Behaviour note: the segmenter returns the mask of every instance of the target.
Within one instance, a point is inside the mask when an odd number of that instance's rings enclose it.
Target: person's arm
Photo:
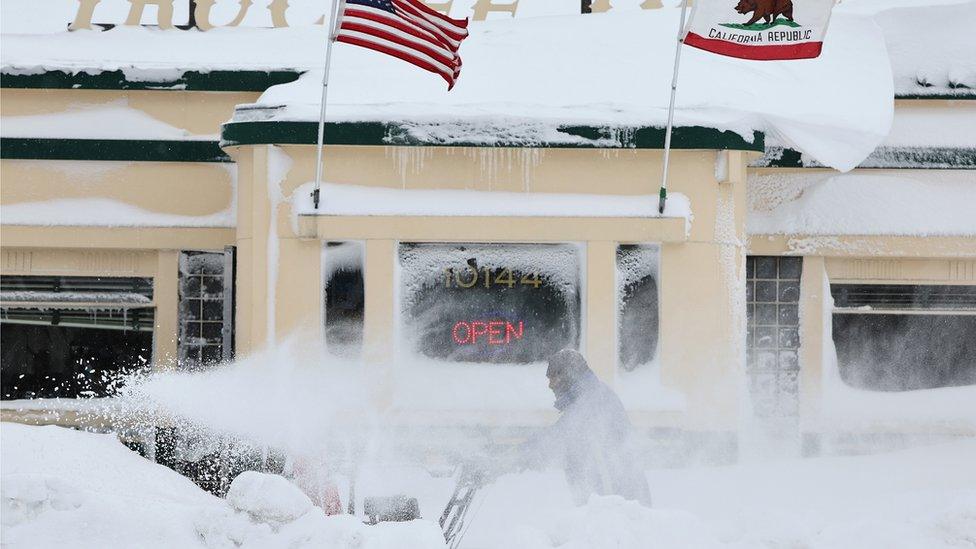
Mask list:
[[[527,469],[538,470],[555,461],[562,456],[566,443],[567,425],[566,414],[562,414],[553,425],[545,427],[517,447],[519,469],[523,470]]]

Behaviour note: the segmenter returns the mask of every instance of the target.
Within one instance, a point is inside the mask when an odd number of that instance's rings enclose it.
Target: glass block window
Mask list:
[[[179,291],[179,332],[178,343],[180,366],[189,368],[215,364],[230,358],[232,353],[233,293],[233,268],[228,269],[226,254],[231,252],[213,252],[185,251],[180,254]]]
[[[655,245],[620,245],[617,252],[618,332],[618,366],[625,371],[633,371],[653,361],[657,352],[659,333],[659,320],[658,271],[660,254],[659,247]]]
[[[799,319],[800,280],[802,269],[802,257],[751,256],[747,258],[747,365],[755,414],[761,417],[789,417],[798,415],[798,380],[800,367],[798,350],[800,346]]]

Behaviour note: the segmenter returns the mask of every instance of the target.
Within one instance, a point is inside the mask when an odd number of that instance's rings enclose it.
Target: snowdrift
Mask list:
[[[973,546],[976,535],[976,439],[885,454],[740,464],[736,466],[648,471],[657,508],[649,509],[616,497],[593,497],[586,506],[572,508],[561,473],[552,472],[505,475],[486,488],[476,503],[465,545],[472,548],[517,547],[528,549],[601,549],[772,548],[947,549]],[[281,477],[251,472],[236,478],[226,501],[207,494],[179,475],[124,448],[113,436],[85,433],[58,427],[34,427],[2,423],[2,542],[5,547],[182,547],[421,549],[445,547],[437,523],[425,520],[367,526],[354,516],[325,517],[299,490]],[[385,468],[366,475],[363,490],[397,491],[404,482],[432,486],[438,480],[402,469]],[[427,509],[444,503],[443,489],[418,494]]]

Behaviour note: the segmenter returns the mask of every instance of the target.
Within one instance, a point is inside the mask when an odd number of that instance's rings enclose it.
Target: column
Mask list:
[[[612,385],[615,377],[617,356],[616,243],[607,241],[592,241],[587,243],[586,256],[585,353],[590,366],[600,379]]]
[[[178,292],[179,252],[175,250],[159,250],[157,257],[157,265],[154,280],[153,294],[156,306],[155,313],[153,360],[156,369],[168,369],[176,367],[178,358],[177,349],[179,299]]]

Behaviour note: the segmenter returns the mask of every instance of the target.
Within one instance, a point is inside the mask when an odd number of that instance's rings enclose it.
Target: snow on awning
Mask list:
[[[299,215],[376,216],[422,216],[443,217],[466,216],[503,217],[589,217],[646,218],[666,217],[692,219],[690,201],[685,195],[675,192],[669,193],[666,209],[663,216],[658,213],[658,195],[612,195],[553,193],[533,193],[457,190],[407,190],[388,188],[325,183],[321,185],[322,201],[318,210],[314,208],[311,197],[312,183],[307,183],[296,190],[293,195],[298,202],[294,212]]]
[[[911,236],[976,236],[976,216],[972,213],[976,200],[976,184],[971,171],[948,171],[944,172],[918,172],[895,176],[885,175],[833,175],[829,173],[793,173],[750,176],[748,187],[750,209],[747,220],[747,232],[751,235],[865,236],[870,235]]]
[[[3,116],[0,128],[0,136],[8,137],[105,139],[211,140],[216,141],[217,135],[195,135],[185,130],[165,123],[149,115],[143,111],[132,107],[124,99],[97,105],[81,104],[70,105],[67,110],[61,112],[12,116]]]
[[[230,207],[223,211],[208,215],[194,216],[149,211],[134,205],[108,198],[64,198],[33,202],[25,202],[0,205],[0,219],[3,225],[55,226],[98,226],[121,227],[232,227],[236,225],[236,208]]]

